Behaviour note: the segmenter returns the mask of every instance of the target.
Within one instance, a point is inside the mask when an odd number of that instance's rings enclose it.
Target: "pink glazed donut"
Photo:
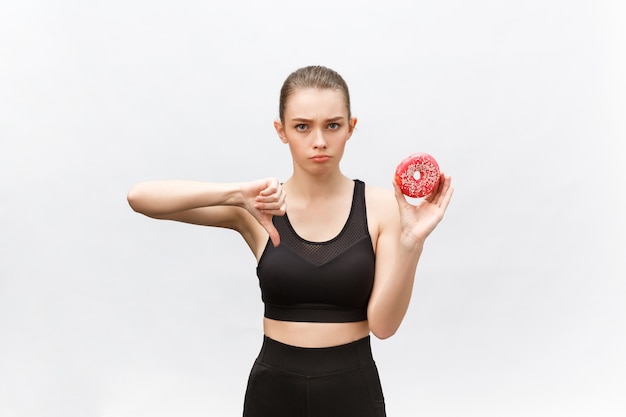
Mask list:
[[[435,189],[439,181],[440,175],[440,169],[438,164],[434,158],[430,155],[425,153],[414,153],[400,162],[396,169],[395,176],[395,180],[404,195],[414,198],[420,198],[428,195]],[[419,173],[419,178],[414,177],[416,173]]]

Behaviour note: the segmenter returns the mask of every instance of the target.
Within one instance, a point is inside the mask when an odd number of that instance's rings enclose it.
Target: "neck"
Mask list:
[[[352,188],[353,180],[347,177],[339,171],[332,174],[313,176],[300,173],[294,171],[293,175],[285,182],[284,187],[288,195],[296,196],[304,198],[308,200],[314,200],[320,198],[327,198],[331,195],[345,191],[346,188]]]

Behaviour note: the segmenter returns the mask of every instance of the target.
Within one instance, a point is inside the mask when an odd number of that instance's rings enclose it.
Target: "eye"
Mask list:
[[[328,128],[331,130],[335,130],[339,129],[340,126],[339,123],[333,122],[328,125]]]
[[[296,130],[299,131],[305,131],[307,127],[307,125],[305,124],[297,124],[295,127]]]

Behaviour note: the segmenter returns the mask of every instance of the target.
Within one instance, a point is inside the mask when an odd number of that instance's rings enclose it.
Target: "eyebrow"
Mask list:
[[[335,122],[343,120],[345,120],[345,117],[343,116],[338,116],[336,117],[335,117],[325,120],[325,122]],[[298,118],[292,118],[291,121],[294,122],[310,122],[313,120],[311,119],[302,118],[296,117]]]

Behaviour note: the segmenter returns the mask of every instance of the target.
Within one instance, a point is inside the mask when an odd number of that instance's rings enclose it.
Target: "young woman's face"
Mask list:
[[[275,121],[275,127],[281,140],[289,145],[295,164],[307,169],[325,169],[338,165],[343,155],[346,141],[350,138],[356,124],[356,118],[349,119],[344,97],[342,91],[331,89],[318,89],[308,88],[297,90],[287,99],[283,122]]]

